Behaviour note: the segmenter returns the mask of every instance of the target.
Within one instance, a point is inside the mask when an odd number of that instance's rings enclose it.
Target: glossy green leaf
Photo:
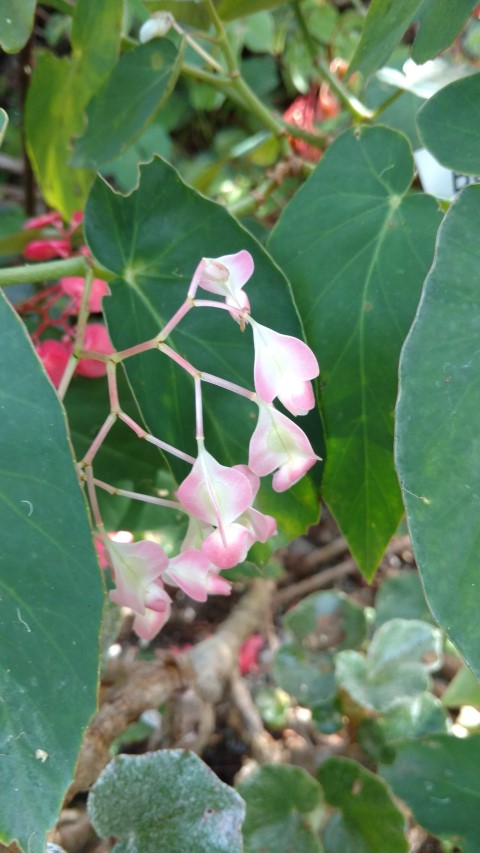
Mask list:
[[[43,853],[45,833],[56,821],[65,791],[71,781],[83,733],[96,704],[99,630],[103,593],[84,500],[79,486],[65,427],[65,418],[53,388],[44,374],[23,326],[6,300],[0,296],[0,326],[3,350],[0,365],[0,403],[2,427],[0,437],[0,525],[3,532],[0,556],[0,696],[0,790],[0,839],[8,842],[15,837],[26,852]]]
[[[221,18],[227,21],[242,17],[279,6],[286,4],[287,0],[220,0],[218,8],[218,12]]]
[[[414,697],[426,690],[429,684],[428,673],[437,669],[442,665],[442,636],[440,631],[429,624],[416,620],[393,619],[385,624],[375,632],[366,655],[350,650],[341,651],[336,656],[336,676],[338,684],[359,704],[368,709],[384,713],[405,697]]]
[[[93,826],[99,837],[115,836],[118,840],[113,849],[117,853],[156,853],[161,849],[173,853],[184,853],[189,849],[199,853],[240,853],[242,849],[240,828],[246,807],[239,795],[223,782],[193,753],[177,749],[148,753],[140,756],[122,755],[112,761],[104,770],[93,787],[88,800],[88,813]]]
[[[453,3],[449,0],[423,0],[416,17],[419,24],[419,28],[416,34],[413,47],[413,59],[420,64],[424,63],[449,47],[477,5],[477,0],[457,0]]]
[[[420,737],[428,734],[447,733],[447,716],[443,704],[431,693],[425,692],[414,697],[402,698],[384,714],[381,724],[386,741],[394,741],[409,737]]]
[[[203,3],[198,3],[197,0],[144,0],[146,6],[151,13],[157,11],[166,11],[171,12],[177,22],[188,25],[193,28],[204,29],[208,29],[211,21],[207,11]]]
[[[480,707],[480,684],[478,680],[471,670],[465,666],[458,671],[442,695],[442,703],[448,708],[455,708],[464,705],[470,705]]]
[[[480,121],[480,72],[454,82],[443,88],[427,101],[418,114],[417,121],[420,135],[424,144],[443,165],[459,172],[474,175],[480,175],[480,146],[478,136],[478,129]]]
[[[75,166],[98,168],[119,155],[141,134],[173,89],[180,70],[182,54],[168,39],[155,39],[124,54],[103,86],[90,102],[87,109],[88,124],[84,133],[76,143],[71,163]]]
[[[222,207],[207,200],[185,185],[167,163],[157,159],[142,168],[139,188],[128,197],[116,195],[104,181],[97,179],[87,204],[85,226],[87,240],[95,258],[123,279],[112,283],[112,297],[105,301],[105,312],[113,343],[120,349],[151,339],[182,304],[195,269],[202,257],[214,257],[248,248],[255,260],[255,275],[246,287],[252,306],[252,315],[262,323],[285,333],[301,336],[301,330],[287,282],[265,251]],[[127,374],[149,431],[185,452],[196,455],[193,381],[182,368],[157,350],[130,358],[126,363]],[[253,349],[250,328],[242,333],[226,311],[198,308],[191,311],[169,337],[169,344],[199,369],[253,389]],[[256,420],[256,407],[246,399],[217,387],[205,385],[204,403],[206,446],[224,465],[247,462],[247,447]],[[313,488],[302,492],[303,516],[297,523],[296,531],[304,530],[307,516],[312,524],[318,514],[318,505]],[[275,516],[285,516],[290,532],[294,525],[288,515],[292,499],[288,492],[275,497]],[[173,473],[179,481],[189,472],[189,466],[170,456]],[[320,436],[319,419],[313,421],[313,431]]]
[[[480,595],[477,554],[480,537],[478,482],[477,472],[480,461],[480,447],[478,443],[478,415],[480,407],[480,390],[478,382],[478,339],[480,328],[480,292],[478,287],[480,208],[480,186],[471,186],[464,190],[451,207],[439,232],[435,264],[427,279],[417,317],[404,347],[400,370],[400,394],[397,409],[396,461],[405,501],[412,540],[428,603],[436,620],[442,625],[478,677],[480,669],[477,623]]]
[[[238,791],[247,804],[246,820],[243,827],[244,845],[245,853],[261,853],[268,850],[284,853],[299,851],[303,853],[321,853],[322,849],[317,832],[323,814],[323,797],[320,785],[301,768],[284,765],[262,765],[237,786]]]
[[[34,171],[48,205],[59,210],[68,220],[74,211],[81,209],[95,174],[88,169],[73,169],[70,165],[73,141],[83,130],[85,106],[108,76],[117,59],[121,33],[122,5],[118,0],[105,0],[101,4],[95,0],[79,0],[75,8],[72,27],[72,58],[60,58],[48,53],[41,54],[33,72],[26,105],[25,122],[27,144]]]
[[[33,27],[35,11],[36,0],[0,0],[0,46],[7,53],[16,53],[22,49],[28,40]]]
[[[408,195],[413,173],[413,161],[407,141],[399,134],[381,127],[352,130],[337,139],[323,157],[313,175],[289,202],[273,232],[268,247],[289,277],[304,325],[307,341],[317,355],[321,370],[323,413],[327,438],[327,461],[324,480],[324,497],[336,518],[363,573],[370,579],[403,514],[403,507],[393,462],[394,407],[397,391],[397,375],[400,350],[414,316],[423,282],[433,256],[434,240],[440,217],[433,199],[420,194]]]
[[[368,12],[359,44],[349,67],[349,75],[356,71],[361,71],[365,76],[369,76],[386,62],[393,50],[400,41],[408,27],[415,17],[418,10],[422,4],[422,0],[372,0]]]
[[[327,802],[339,810],[330,820],[324,832],[325,853],[375,853],[388,850],[388,853],[406,853],[408,845],[405,833],[405,820],[384,782],[364,767],[347,758],[330,758],[320,766],[317,777],[322,784]]]
[[[462,849],[463,853],[477,853],[479,834],[480,784],[478,769],[480,760],[480,736],[471,736],[467,740],[445,735],[426,737],[419,741],[406,741],[396,745],[396,757],[392,764],[381,768],[382,774],[398,797],[408,805],[416,821],[434,835],[447,839]]]

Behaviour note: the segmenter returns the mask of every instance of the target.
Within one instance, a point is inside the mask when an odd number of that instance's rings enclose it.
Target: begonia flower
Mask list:
[[[48,339],[41,342],[36,345],[36,351],[52,383],[55,387],[59,386],[72,350],[71,344],[53,339]]]
[[[263,636],[259,634],[253,634],[245,640],[240,649],[238,659],[239,668],[242,675],[258,672],[259,668],[259,664],[258,660],[260,651],[265,646],[265,640]]]
[[[55,211],[48,212],[29,219],[24,224],[24,229],[39,229],[50,225],[58,230],[62,230],[62,219],[59,213]]]
[[[199,442],[198,456],[189,474],[177,490],[177,498],[187,512],[204,522],[219,528],[221,536],[226,543],[225,527],[233,522],[245,511],[252,501],[252,488],[248,479],[242,472],[222,465],[205,449],[203,442]]]
[[[59,280],[60,287],[63,293],[71,297],[73,312],[77,313],[80,307],[83,292],[85,284],[85,278],[74,276],[72,277],[64,277]],[[107,282],[97,278],[93,278],[88,305],[88,309],[90,313],[100,313],[102,310],[102,297],[110,294],[110,290]]]
[[[83,348],[90,351],[109,354],[114,352],[106,327],[99,323],[88,323],[85,328],[85,334]],[[83,358],[79,360],[76,371],[80,375],[92,378],[97,378],[106,375],[107,370],[106,363],[92,359]]]
[[[109,556],[116,588],[109,593],[110,599],[120,606],[127,606],[143,617],[146,607],[163,613],[167,608],[163,585],[156,583],[168,566],[168,556],[160,545],[147,540],[133,543],[119,543],[109,539],[105,539],[105,546]]]
[[[273,489],[278,492],[283,492],[300,480],[304,475],[320,458],[315,454],[307,437],[300,427],[272,406],[259,403],[259,417],[256,428],[251,438],[249,450],[249,466],[253,472],[259,476],[264,476],[276,471],[272,483]]]
[[[155,637],[164,626],[169,619],[171,614],[171,599],[159,580],[153,583],[158,586],[157,601],[163,600],[164,606],[164,610],[152,609],[146,606],[144,614],[135,613],[133,625],[133,629],[138,636],[145,641],[149,641]]]
[[[253,333],[255,350],[254,373],[254,381],[257,394],[264,402],[270,403],[277,397],[287,410],[294,415],[304,415],[316,405],[310,380],[318,376],[319,368],[316,358],[311,349],[302,341],[292,336],[279,333],[260,324],[250,318]]]
[[[70,241],[67,239],[61,239],[54,238],[50,239],[35,240],[28,243],[23,250],[23,255],[27,260],[44,261],[57,257],[64,258],[68,258],[71,253]]]
[[[224,595],[229,595],[231,591],[231,585],[227,580],[219,576],[217,568],[211,564],[206,555],[199,551],[192,549],[188,549],[183,551],[177,556],[170,560],[169,564],[164,576],[166,582],[176,585],[195,601],[205,602],[209,593]]]
[[[254,263],[251,254],[244,249],[239,252],[214,259],[204,257],[198,266],[194,277],[200,287],[212,293],[223,296],[227,305],[242,311],[250,311],[250,305],[248,297],[242,289],[254,272]]]

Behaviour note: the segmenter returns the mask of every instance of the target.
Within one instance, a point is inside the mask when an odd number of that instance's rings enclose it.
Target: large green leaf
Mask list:
[[[478,482],[480,459],[478,436],[480,393],[478,365],[480,321],[480,290],[478,284],[480,249],[478,238],[480,223],[480,187],[473,186],[465,189],[450,209],[439,232],[435,264],[427,279],[418,313],[402,354],[400,373],[400,394],[397,409],[397,439],[396,460],[409,521],[409,527],[428,602],[437,621],[444,627],[478,676],[480,672],[480,657],[477,626],[480,595],[478,572],[478,552],[480,541]]]
[[[395,745],[396,757],[391,765],[382,767],[382,774],[398,797],[405,801],[411,810],[416,821],[433,834],[452,841],[454,845],[461,847],[463,853],[478,853],[480,825],[479,819],[480,801],[480,779],[478,771],[480,759],[480,736],[472,736],[466,740],[446,735],[429,736],[419,741],[405,741]]]
[[[377,853],[388,850],[388,853],[406,853],[408,845],[405,833],[405,821],[403,815],[394,802],[388,789],[381,779],[357,763],[345,758],[331,758],[322,764],[318,772],[318,778],[324,789],[326,801],[340,811],[330,819],[325,830],[324,841],[326,853]]]
[[[246,807],[239,795],[223,782],[193,753],[178,749],[160,751],[138,756],[122,755],[112,761],[104,770],[91,791],[88,802],[88,812],[95,830],[102,837],[113,835],[119,840],[113,849],[118,853],[156,853],[161,850],[170,853],[184,853],[188,849],[200,853],[241,853],[242,846],[240,829]]]
[[[83,131],[85,106],[108,76],[117,59],[121,33],[122,3],[117,0],[105,0],[101,4],[94,0],[79,0],[75,8],[72,29],[72,58],[62,58],[46,53],[41,56],[33,73],[26,106],[25,123],[28,149],[36,175],[46,201],[68,219],[74,211],[81,209],[94,177],[93,172],[85,169],[74,169],[69,165],[74,137]]]
[[[221,18],[225,20],[231,20],[253,14],[263,10],[272,9],[278,6],[286,4],[287,0],[220,0],[218,11]]]
[[[284,765],[262,765],[236,787],[248,806],[243,831],[245,846],[245,853],[263,853],[263,851],[277,851],[277,853],[290,853],[295,850],[304,853],[321,853],[322,849],[317,832],[323,814],[323,797],[320,785],[301,768]]]
[[[416,17],[420,25],[413,46],[413,59],[419,64],[424,63],[448,47],[453,41],[478,4],[476,0],[457,0],[453,3],[449,0],[424,0]]]
[[[308,342],[318,357],[323,382],[322,407],[327,437],[327,460],[323,492],[363,573],[370,579],[401,517],[403,508],[393,462],[394,407],[397,390],[397,373],[400,350],[415,313],[422,285],[433,255],[434,237],[440,218],[433,198],[408,192],[413,174],[413,162],[408,143],[402,135],[382,127],[351,131],[338,138],[325,155],[312,176],[288,204],[272,234],[268,247],[291,281]]]
[[[104,85],[92,99],[87,109],[88,124],[84,133],[75,145],[71,165],[98,168],[122,153],[141,133],[152,119],[164,100],[169,96],[176,82],[180,69],[182,54],[168,39],[155,39],[123,55]]]
[[[445,87],[426,102],[419,112],[417,119],[418,127],[423,143],[444,166],[462,173],[480,175],[480,145],[478,133],[480,122],[480,72],[453,82]]]
[[[102,587],[83,498],[77,479],[65,427],[65,418],[53,388],[43,372],[24,329],[7,301],[0,296],[0,326],[3,350],[0,362],[0,404],[2,424],[0,439],[0,526],[3,533],[0,557],[0,754],[0,838],[5,841],[16,838],[25,851],[43,853],[45,833],[56,820],[66,788],[71,780],[84,728],[95,708],[98,664],[98,639],[102,600]]]
[[[152,163],[142,168],[139,188],[128,197],[116,195],[103,180],[97,179],[87,204],[85,226],[87,241],[95,257],[110,270],[123,278],[112,283],[112,297],[105,301],[104,308],[112,340],[118,349],[131,346],[154,337],[184,301],[190,280],[200,259],[248,249],[255,259],[255,275],[246,287],[252,306],[252,315],[262,323],[285,333],[301,336],[301,329],[287,282],[265,251],[222,207],[207,200],[185,185],[171,166],[156,158]],[[179,366],[159,352],[151,351],[130,359],[125,364],[128,377],[148,428],[153,434],[188,453],[196,454],[193,380]],[[243,333],[225,311],[200,308],[191,311],[169,337],[169,343],[200,370],[218,375],[252,389],[253,349],[250,328]],[[207,447],[224,465],[247,462],[247,448],[256,416],[256,407],[244,398],[213,386],[204,388],[204,407]],[[275,516],[285,514],[291,530],[291,496],[275,495]],[[319,513],[313,490],[302,493],[302,503],[312,522]],[[179,481],[189,472],[188,465],[170,456],[171,467]],[[304,529],[306,517],[304,512],[295,529]],[[313,431],[320,435],[318,418],[313,424]]]
[[[3,50],[8,53],[15,53],[22,49],[28,40],[33,26],[36,2],[36,0],[0,0],[0,45]]]

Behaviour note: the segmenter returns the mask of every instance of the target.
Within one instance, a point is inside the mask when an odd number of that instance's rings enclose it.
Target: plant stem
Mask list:
[[[225,29],[212,0],[204,0],[204,4],[214,27],[217,33],[218,41],[219,46],[223,53],[227,64],[228,69],[231,75],[238,75],[239,71],[236,60],[226,33]]]
[[[38,283],[66,276],[85,276],[87,270],[89,266],[87,259],[83,255],[79,255],[68,259],[56,260],[7,268],[0,270],[0,286],[3,287],[16,284],[27,283]]]

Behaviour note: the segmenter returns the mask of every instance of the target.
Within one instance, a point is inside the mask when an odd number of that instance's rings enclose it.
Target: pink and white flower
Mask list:
[[[231,585],[227,580],[219,576],[217,567],[212,565],[205,554],[195,549],[186,549],[171,560],[164,576],[166,582],[177,586],[193,599],[200,602],[206,602],[208,594],[230,595]]]
[[[227,544],[225,528],[237,519],[252,503],[252,487],[247,477],[241,471],[220,464],[204,447],[202,440],[198,441],[198,456],[190,473],[177,490],[177,498],[188,513],[206,523],[218,528],[225,545]]]
[[[48,339],[37,344],[36,349],[38,355],[53,385],[57,388],[60,384],[72,350],[71,344],[54,339]]]
[[[157,580],[156,583],[160,589],[157,595],[157,606],[159,600],[163,598],[164,604],[164,610],[152,609],[146,606],[144,614],[135,613],[133,625],[133,629],[138,636],[145,641],[149,641],[155,637],[164,626],[169,619],[171,614],[171,598],[161,585],[161,581]]]
[[[193,280],[203,289],[225,297],[225,303],[235,309],[248,312],[250,308],[248,297],[242,289],[245,284],[252,276],[254,269],[254,263],[251,255],[246,249],[234,254],[226,255],[215,259],[203,258],[196,270]]]
[[[278,492],[283,492],[300,480],[304,475],[320,458],[314,452],[306,435],[294,422],[278,411],[271,405],[259,403],[259,417],[256,428],[251,438],[249,450],[249,466],[253,472],[259,476],[264,476],[275,471],[272,483],[273,489]]]
[[[319,375],[319,367],[315,356],[310,348],[302,341],[292,336],[281,334],[262,325],[250,318],[249,322],[252,327],[255,347],[254,378],[255,388],[258,395],[264,402],[270,403],[277,397],[287,410],[294,415],[304,415],[315,406],[315,402],[311,380]]]
[[[141,616],[145,615],[146,608],[163,613],[167,607],[163,585],[159,580],[164,573],[168,565],[168,557],[164,550],[156,543],[146,540],[130,544],[115,542],[105,537],[105,546],[109,556],[116,588],[109,593],[111,600],[121,606],[127,606]]]

